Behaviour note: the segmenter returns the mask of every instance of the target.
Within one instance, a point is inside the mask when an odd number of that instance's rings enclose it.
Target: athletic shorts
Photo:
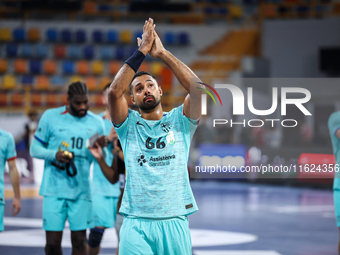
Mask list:
[[[183,218],[184,219],[178,217],[162,220],[135,218],[124,217],[124,220],[120,232],[119,255],[154,255],[158,254],[167,255],[192,255],[191,244],[191,237],[189,229],[189,223],[187,217]]]
[[[94,195],[92,196],[93,216],[93,225],[97,227],[103,227],[110,228],[114,226],[116,219],[116,213],[117,209],[118,197],[111,197],[99,195]]]
[[[120,231],[123,221],[123,216],[121,214],[117,213],[116,216],[116,218],[115,227],[118,239],[118,240],[120,239],[119,236]]]
[[[3,224],[4,216],[4,204],[0,204],[0,231],[4,231],[4,222]]]
[[[335,214],[337,225],[337,227],[340,227],[340,190],[333,190],[334,205],[335,209]]]
[[[68,219],[71,231],[78,231],[93,227],[92,222],[92,202],[88,200],[81,200],[83,199],[73,200],[68,199],[46,196],[45,196],[43,200],[43,229],[47,231],[63,231],[65,224],[66,219]]]

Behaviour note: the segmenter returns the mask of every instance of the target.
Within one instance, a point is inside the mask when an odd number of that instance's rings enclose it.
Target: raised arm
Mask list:
[[[161,41],[155,31],[155,40],[152,48],[150,52],[150,56],[155,58],[159,58],[169,67],[176,77],[182,86],[187,90],[188,94],[185,99],[184,104],[184,111],[186,116],[193,119],[199,119],[201,115],[201,98],[202,90],[196,88],[199,87],[204,88],[204,86],[196,82],[200,82],[200,80],[190,68],[178,59],[167,50],[163,46]],[[195,103],[194,107],[190,107],[190,101]]]
[[[110,87],[108,97],[109,102],[108,106],[112,121],[116,125],[124,122],[128,115],[128,104],[124,96],[124,92],[128,87],[134,75],[137,71],[140,66],[151,49],[155,37],[154,30],[155,26],[153,23],[153,19],[149,18],[145,23],[143,29],[143,33],[138,50],[130,57],[120,69],[116,75]]]
[[[114,165],[114,161],[113,159],[112,166],[110,167],[106,164],[105,159],[103,155],[103,151],[99,144],[96,142],[94,147],[89,149],[92,154],[96,159],[104,175],[111,184],[112,184],[116,183],[119,179],[119,175],[118,172],[117,167],[118,166]],[[115,164],[117,164],[116,161]]]

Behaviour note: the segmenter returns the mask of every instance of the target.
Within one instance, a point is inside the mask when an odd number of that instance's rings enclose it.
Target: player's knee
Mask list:
[[[86,249],[86,240],[80,239],[82,240],[78,239],[80,240],[74,240],[76,241],[72,242],[72,249],[78,252],[84,252]]]
[[[48,242],[45,246],[45,253],[48,254],[62,254],[60,253],[61,249],[61,245],[59,244],[48,244]]]
[[[89,238],[88,241],[88,245],[93,248],[95,248],[99,246],[101,242],[103,236],[104,230],[105,229],[94,228],[90,230]]]
[[[71,237],[72,245],[72,249],[78,252],[82,252],[86,250],[86,233],[83,234],[85,235],[75,235]]]

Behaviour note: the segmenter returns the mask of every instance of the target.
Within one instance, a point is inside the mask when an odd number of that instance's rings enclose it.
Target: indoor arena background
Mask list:
[[[207,114],[202,117],[193,139],[188,168],[191,178],[191,185],[200,211],[189,217],[194,255],[336,255],[339,235],[335,220],[332,187],[334,173],[328,166],[335,163],[327,122],[331,113],[340,110],[340,35],[340,2],[325,0],[170,0],[157,1],[149,0],[56,1],[1,0],[0,5],[0,128],[12,133],[16,141],[17,163],[21,179],[22,211],[16,217],[11,217],[10,206],[13,195],[8,173],[5,173],[5,231],[0,233],[0,254],[9,254],[44,255],[45,236],[42,226],[42,197],[38,195],[43,172],[43,162],[30,158],[28,148],[34,127],[45,109],[66,105],[66,88],[71,82],[82,80],[89,88],[90,110],[98,114],[105,110],[101,99],[103,86],[111,82],[122,64],[137,48],[137,37],[141,37],[144,21],[151,16],[155,20],[156,28],[165,48],[190,67],[202,81],[213,87],[217,84],[232,84],[243,90],[245,110],[244,116],[234,114],[231,93],[226,90],[218,89],[207,98]],[[140,69],[151,72],[157,79],[163,90],[162,105],[167,111],[184,103],[185,92],[168,68],[161,61],[147,57]],[[293,104],[287,105],[286,114],[282,114],[282,88],[302,87],[311,92],[311,98],[303,105],[311,115],[306,114]],[[269,109],[272,104],[273,87],[278,87],[278,109],[268,116],[258,116],[248,109],[249,87],[253,89],[253,104],[256,109]],[[101,254],[115,254],[117,239],[115,229],[109,229],[105,231]],[[66,224],[62,243],[64,254],[71,254],[70,229]],[[276,166],[279,171],[240,171],[245,166],[251,167]],[[235,166],[235,172],[208,172],[209,166]],[[306,167],[314,165],[316,170],[318,166],[327,165],[326,171],[313,171]],[[295,120],[297,125],[293,127],[285,127],[284,119]],[[302,98],[301,94],[292,92],[292,98]],[[275,125],[271,126],[269,119],[276,119]]]

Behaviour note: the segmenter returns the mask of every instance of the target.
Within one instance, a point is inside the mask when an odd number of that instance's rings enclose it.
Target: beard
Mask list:
[[[78,117],[82,117],[86,116],[88,109],[89,108],[86,108],[84,113],[82,113],[83,109],[82,110],[78,110],[74,107],[72,106],[74,105],[70,104],[70,107],[73,113]]]
[[[148,96],[153,98],[153,100],[146,102],[143,100],[143,102],[138,105],[139,108],[144,111],[148,111],[152,110],[158,106],[161,100],[160,101],[160,97],[157,101],[156,98],[153,96]]]

